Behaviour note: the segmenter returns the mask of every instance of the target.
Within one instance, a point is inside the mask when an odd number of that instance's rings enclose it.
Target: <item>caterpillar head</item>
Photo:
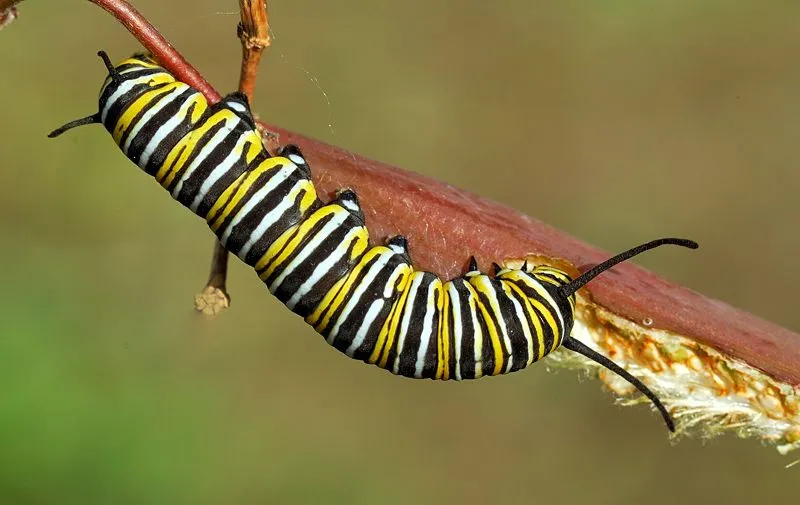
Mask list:
[[[664,245],[676,245],[696,250],[699,244],[690,240],[674,238],[662,238],[640,245],[617,255],[599,264],[567,283],[555,289],[555,297],[563,304],[564,300],[573,299],[575,294],[578,290],[600,274],[616,265],[648,250]],[[601,354],[574,337],[566,336],[562,343],[563,347],[580,354],[621,376],[635,387],[651,401],[661,414],[670,431],[675,431],[675,424],[666,408],[655,394],[643,383],[607,357]]]
[[[98,54],[108,70],[108,74],[100,90],[98,112],[89,116],[72,121],[52,131],[47,137],[54,138],[73,128],[89,124],[104,123],[109,132],[113,134],[112,130],[118,122],[119,109],[150,89],[152,85],[175,80],[173,77],[165,71],[157,71],[161,68],[150,55],[138,52],[115,67],[111,62],[107,54],[103,51],[99,51]],[[136,86],[129,84],[132,78],[137,76],[137,70],[143,70],[152,74],[152,78],[148,80],[147,84]],[[117,108],[111,97],[125,94],[125,104],[120,99]],[[131,69],[130,75],[124,75],[121,70]]]
[[[699,245],[691,240],[672,238],[663,238],[646,243],[619,254],[597,265],[574,279],[561,270],[545,265],[538,265],[530,269],[525,261],[521,269],[505,269],[495,266],[496,276],[516,283],[524,292],[528,292],[532,295],[537,295],[536,290],[542,288],[551,296],[558,308],[558,314],[563,321],[564,332],[561,346],[584,356],[619,375],[630,383],[651,400],[662,416],[671,432],[675,430],[674,422],[666,408],[658,398],[645,384],[608,358],[570,335],[572,327],[576,292],[582,287],[603,272],[622,262],[650,249],[669,244],[695,249]],[[536,284],[530,282],[535,278]]]

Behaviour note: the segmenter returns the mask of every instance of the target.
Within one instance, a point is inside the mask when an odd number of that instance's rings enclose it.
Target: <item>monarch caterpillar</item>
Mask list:
[[[571,337],[576,291],[605,270],[644,251],[667,244],[696,249],[698,244],[687,239],[666,238],[648,242],[611,258],[574,279],[559,269],[543,266],[508,269],[495,264],[493,276],[480,272],[473,257],[465,275],[445,282],[432,273],[414,270],[404,236],[391,237],[384,245],[371,245],[356,193],[340,189],[335,199],[325,205],[317,196],[310,169],[299,149],[291,145],[280,148],[274,157],[268,153],[255,126],[246,96],[236,91],[211,106],[200,92],[177,80],[148,55],[136,54],[114,67],[105,52],[100,53],[109,74],[100,91],[98,112],[60,127],[48,135],[53,138],[77,126],[101,122],[127,157],[159,182],[178,201],[204,219],[226,249],[254,268],[273,294],[326,338],[327,342],[349,356],[407,377],[462,380],[513,372],[539,360],[561,346],[581,354],[622,376],[651,400],[672,432],[675,426],[666,408],[649,388],[611,360]]]

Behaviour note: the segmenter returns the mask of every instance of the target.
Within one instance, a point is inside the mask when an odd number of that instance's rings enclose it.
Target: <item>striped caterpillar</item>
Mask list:
[[[494,275],[481,274],[473,257],[465,275],[445,282],[432,273],[414,270],[405,238],[399,235],[372,247],[355,192],[341,189],[334,200],[324,204],[317,196],[308,165],[297,146],[284,146],[273,157],[268,153],[255,126],[245,94],[232,93],[210,106],[203,95],[185,83],[179,82],[148,55],[137,54],[114,66],[102,50],[99,54],[109,73],[100,91],[98,112],[60,127],[48,135],[53,138],[77,126],[101,122],[126,156],[159,182],[179,202],[204,219],[226,249],[254,268],[271,292],[343,353],[405,377],[462,380],[513,372],[538,361],[561,346],[581,354],[620,375],[650,399],[673,432],[674,424],[662,402],[644,384],[612,361],[571,336],[576,291],[602,272],[644,251],[666,244],[697,248],[691,240],[668,238],[652,241],[619,254],[574,279],[556,267],[540,266],[509,269],[494,265]]]

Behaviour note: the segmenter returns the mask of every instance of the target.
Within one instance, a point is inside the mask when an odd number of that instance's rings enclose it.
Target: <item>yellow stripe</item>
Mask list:
[[[352,291],[356,284],[356,280],[367,264],[374,258],[382,253],[391,252],[387,247],[377,246],[368,251],[354,267],[348,275],[344,278],[344,282],[333,299],[326,304],[327,313],[319,324],[320,329],[325,328],[330,324],[330,320],[333,315],[352,293]],[[315,315],[317,311],[309,317],[315,319]],[[315,329],[319,330],[315,325]]]
[[[387,364],[389,354],[397,336],[397,328],[402,318],[413,281],[414,276],[418,274],[422,276],[422,272],[412,272],[407,278],[401,296],[398,300],[399,303],[397,311],[393,311],[392,317],[386,321],[391,321],[388,331],[382,357],[378,366],[385,369]]]
[[[553,316],[553,312],[559,309],[556,307],[547,305],[534,298],[528,298],[531,303],[539,312],[544,318],[546,323],[550,328],[554,336],[551,348],[539,357],[539,359],[555,350],[558,346],[562,336],[559,331],[557,320]],[[519,280],[523,281],[524,283],[543,297],[542,292],[545,289],[537,283],[537,279],[527,278],[523,276],[519,276]]]
[[[181,139],[177,143],[168,154],[155,176],[156,180],[164,187],[168,187],[162,181],[167,171],[180,153],[198,137],[195,137],[196,129],[188,133]],[[183,105],[178,113],[182,116],[188,114],[193,104],[198,105],[194,110],[189,120],[190,124],[194,127],[208,108],[208,103],[203,95],[199,93],[195,93]]]
[[[285,262],[294,252],[316,225],[324,218],[330,216],[334,216],[337,212],[347,212],[339,206],[326,206],[311,214],[306,220],[301,222],[296,231],[283,248],[279,240],[270,247],[265,256],[269,255],[274,256],[267,266],[260,269],[264,270],[260,276],[263,280],[267,279],[275,270],[278,266]]]
[[[437,346],[438,352],[438,364],[437,368],[436,379],[449,380],[449,360],[450,354],[449,341],[450,333],[448,312],[450,303],[449,298],[449,293],[447,287],[450,283],[443,284],[442,293],[443,298],[441,310],[439,314],[440,319],[439,324],[439,329],[437,337],[439,341]]]
[[[477,369],[478,362],[474,355],[475,353],[475,349],[470,349],[470,357],[473,361],[474,371],[474,378],[481,378],[484,374],[483,357],[483,344],[484,336],[478,320],[479,316],[477,312],[479,309],[477,305],[477,295],[471,285],[467,282],[463,285],[471,292],[467,299],[470,312],[470,317],[475,316],[476,327],[474,329],[474,338],[475,342],[480,342],[479,348],[480,362],[481,363],[480,370]],[[482,331],[480,335],[478,335],[478,331]]]
[[[365,227],[360,226],[354,238],[353,236],[353,246],[350,253],[350,260],[352,261],[360,257],[369,246],[369,233]]]
[[[394,319],[395,314],[399,305],[399,299],[394,301],[394,303],[387,318],[385,320],[375,344],[368,360],[368,363],[375,364],[382,351],[387,339],[391,323]]]
[[[116,68],[130,64],[140,66],[146,68],[159,68],[161,67],[148,57],[142,56],[137,57],[130,57],[122,61],[114,67]]]
[[[531,273],[538,278],[537,274],[542,273],[548,274],[559,278],[566,283],[570,282],[572,279],[567,273],[562,270],[552,267],[542,265],[538,265]]]
[[[369,359],[368,362],[372,364],[376,363],[385,344],[388,336],[391,323],[395,319],[398,309],[403,307],[400,303],[402,297],[402,293],[406,288],[410,279],[414,272],[413,267],[407,264],[402,264],[403,267],[398,276],[399,282],[395,281],[397,285],[392,288],[394,290],[393,297],[398,293],[401,293],[401,297],[395,300],[388,316],[385,321]]]
[[[301,190],[305,190],[306,192],[303,197],[300,201],[299,205],[300,213],[304,214],[317,200],[316,188],[311,181],[306,179],[302,181],[302,183],[299,189]],[[295,196],[296,198],[296,193],[293,193]]]
[[[287,234],[285,233],[271,246],[256,266],[256,270],[263,270],[258,276],[263,280],[267,279],[274,271],[277,267],[285,262],[293,253],[318,223],[325,218],[329,216],[335,216],[337,213],[348,212],[339,205],[329,204],[319,209],[313,213],[297,227],[295,233],[295,227],[292,228],[293,234],[284,247],[285,240],[280,240]]]
[[[232,112],[224,109],[215,113],[200,126],[193,130],[178,142],[167,157],[156,175],[156,179],[160,182],[163,187],[169,187],[173,179],[182,169],[190,155],[197,149],[202,149],[203,146],[198,145],[199,140],[213,127],[222,122],[228,120],[233,120],[238,117]]]
[[[326,320],[326,324],[319,324],[317,321],[331,309],[331,301],[339,292],[342,287],[347,281],[347,277],[342,277],[331,287],[315,308],[313,312],[305,318],[306,323],[314,327],[315,331],[319,333],[323,333],[327,325],[327,318]]]
[[[133,126],[133,122],[137,115],[158,96],[168,93],[185,85],[174,81],[161,88],[148,91],[143,94],[127,107],[122,115],[118,119],[113,132],[112,136],[115,142],[120,145],[122,137],[129,128]]]
[[[275,254],[277,254],[281,249],[294,235],[299,230],[299,225],[294,225],[288,229],[278,237],[262,256],[258,261],[254,267],[255,271],[259,271],[266,267],[272,260]]]
[[[478,276],[469,279],[468,285],[475,293],[475,300],[476,304],[481,311],[488,328],[495,360],[495,365],[491,375],[498,375],[503,368],[504,364],[503,348],[497,326],[495,323],[496,319],[492,316],[497,314],[490,314],[490,313],[478,296],[477,291],[486,293],[486,290],[472,283],[478,281]]]
[[[214,208],[222,204],[221,202],[225,202],[228,201],[231,195],[241,183],[242,179],[246,178],[247,173],[243,173],[230,185],[225,189],[218,199],[214,202]],[[211,213],[209,212],[206,217],[208,221],[208,217]]]
[[[252,170],[244,173],[246,176],[236,188],[235,194],[229,199],[219,198],[206,215],[206,219],[212,231],[216,232],[245,196],[261,175],[270,170],[275,170],[283,164],[273,161],[274,159],[266,159]],[[257,143],[243,144],[236,148],[235,154],[241,156],[241,152],[245,146],[249,146],[248,151],[245,155],[245,159],[248,164],[264,149],[257,134],[253,132],[248,132],[246,136],[255,136],[257,139]],[[223,205],[222,212],[218,212]],[[209,220],[214,219],[213,223]],[[213,216],[217,216],[215,220]]]
[[[189,118],[192,125],[196,124],[201,118],[208,108],[208,103],[205,97],[201,93],[197,92],[188,98],[186,102],[179,112],[180,114],[184,115],[188,113],[191,105],[196,105],[192,112],[192,116]]]
[[[531,301],[524,293],[521,288],[512,282],[505,282],[503,287],[516,291],[523,302],[530,320],[533,324],[534,328],[532,333],[536,335],[538,346],[537,355],[534,357],[533,351],[529,356],[526,366],[530,365],[534,361],[541,359],[544,348],[544,338],[543,329],[537,313],[531,305]]]
[[[441,326],[442,310],[444,302],[444,298],[442,293],[443,289],[443,282],[438,277],[432,282],[433,290],[430,294],[431,298],[427,301],[429,306],[435,299],[435,307],[438,319],[436,327],[437,328],[436,335],[432,335],[431,338],[437,337],[437,362],[438,360],[437,367],[438,370],[442,355],[441,330]],[[430,346],[430,341],[428,345]]]

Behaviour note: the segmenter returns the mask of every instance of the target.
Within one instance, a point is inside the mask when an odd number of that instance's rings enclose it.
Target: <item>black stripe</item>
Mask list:
[[[539,295],[537,291],[529,287],[524,282],[514,282],[528,298],[539,301],[545,308],[544,312],[534,307],[543,329],[543,338],[545,355],[550,352],[553,343],[556,338],[563,333],[563,328],[559,321],[558,315],[559,309],[551,305],[550,301]],[[545,313],[551,313],[557,328],[557,334],[554,334],[544,316]],[[541,283],[529,274],[523,274],[529,277],[531,283],[538,283],[541,287]],[[546,284],[545,289],[547,290]]]
[[[434,274],[427,272],[422,272],[422,279],[411,303],[406,304],[400,316],[400,325],[398,325],[398,332],[402,331],[402,321],[406,318],[406,314],[410,311],[410,317],[404,340],[403,347],[401,351],[398,369],[398,374],[408,377],[415,377],[417,357],[421,344],[421,337],[424,327],[425,316],[433,310],[432,333],[429,345],[435,341],[435,337],[438,333],[438,309],[428,305],[428,291],[431,285],[437,278]],[[430,375],[431,367],[435,375],[435,359],[438,354],[434,354],[434,364],[424,363],[423,372],[423,377]],[[425,352],[427,357],[428,348]],[[399,341],[399,332],[397,337]]]
[[[441,283],[439,283],[439,289],[434,289],[432,295],[432,305],[428,305],[435,311],[432,315],[432,332],[428,343],[428,347],[424,355],[424,363],[421,378],[435,379],[438,366],[439,349],[438,344],[438,338],[441,331],[440,324],[441,320],[439,307],[441,306],[443,293]],[[436,275],[432,279],[437,280]]]
[[[296,197],[293,206],[285,211],[275,223],[266,230],[250,249],[244,260],[248,265],[254,266],[268,250],[277,238],[284,234],[287,230],[298,224],[317,210],[322,207],[322,203],[318,198],[305,214],[300,211],[300,203],[307,193],[301,190]],[[253,229],[257,227],[258,222],[251,225],[250,221],[255,221],[259,214],[258,223],[270,209],[266,203],[258,207],[260,212],[254,212],[252,216],[247,217],[240,225]],[[236,246],[231,246],[229,240],[229,246],[232,250]],[[243,239],[241,243],[243,244],[247,239]],[[244,221],[247,221],[246,226]]]
[[[141,121],[144,115],[161,101],[166,96],[174,92],[174,89],[167,89],[160,93],[155,94],[149,102],[143,107],[139,111],[130,122],[125,132],[121,137],[118,144],[119,146],[123,146],[131,133]],[[162,85],[151,89],[154,90],[163,88],[165,87]],[[140,132],[145,130],[144,126]]]
[[[382,308],[367,330],[364,339],[359,347],[354,350],[353,358],[365,361],[371,356],[382,328],[391,311],[393,304],[401,294],[398,289],[399,283],[403,281],[403,276],[399,276],[395,281],[389,297],[384,296],[385,288],[391,276],[400,265],[407,264],[402,256],[392,252],[384,252],[371,260],[361,271],[344,300],[330,318],[330,324],[325,330],[327,335],[334,326],[339,326],[339,331],[332,345],[344,353],[351,344],[372,305],[379,300],[383,302]],[[352,297],[354,292],[362,287],[366,276],[370,274],[370,270],[376,268],[375,263],[387,255],[391,255],[388,261],[378,272],[366,288],[359,304],[342,320],[342,314],[343,310]]]
[[[526,308],[527,300],[511,287],[510,294],[503,291],[502,295],[509,302],[509,308],[505,320],[512,347],[513,362],[509,372],[517,371],[527,366],[527,362],[530,357],[528,350],[528,341],[525,336],[524,328],[527,327],[534,341],[533,348],[533,352],[536,352],[538,346],[534,328]],[[520,320],[514,307],[512,300],[516,301],[522,314],[522,320]],[[502,280],[501,283],[509,282]]]
[[[475,378],[474,343],[477,336],[477,328],[473,325],[473,321],[469,305],[469,301],[472,295],[467,285],[468,281],[462,278],[452,280],[452,284],[457,292],[460,307],[460,311],[456,314],[452,298],[449,307],[449,311],[451,315],[451,327],[455,327],[453,322],[457,317],[461,320],[463,332],[461,338],[461,345],[459,350],[460,356],[460,366],[462,379],[471,379]],[[476,319],[480,322],[482,318],[479,314]],[[453,376],[455,376],[455,366],[452,371]],[[455,343],[452,353],[455,355]]]
[[[345,352],[352,342],[361,324],[374,300],[383,296],[374,292],[374,283],[369,284],[372,289],[368,288],[361,300],[345,319],[340,321],[344,310],[354,295],[355,291],[359,290],[370,271],[382,256],[376,255],[365,264],[358,263],[352,266],[354,270],[358,268],[359,272],[350,283],[349,290],[343,293],[344,285],[337,293],[336,298],[343,297],[342,301],[331,314],[329,324],[326,330],[326,338],[334,327],[339,326],[339,330],[331,345],[342,352]],[[384,308],[387,314],[391,307],[389,304],[389,309]]]
[[[289,253],[282,263],[275,265],[273,272],[264,282],[268,285],[279,275],[283,267],[289,264],[305,246],[319,231],[323,227],[336,215],[334,213],[330,213],[320,218],[311,229],[306,232],[300,242]],[[281,256],[294,239],[300,229],[299,226],[286,241],[281,249],[275,252],[274,258]],[[271,263],[256,271],[260,275],[267,270]],[[311,214],[308,219],[314,218]],[[323,207],[317,212],[322,212]]]
[[[168,133],[156,147],[150,157],[147,166],[141,167],[139,161],[144,150],[161,126],[174,116],[179,113],[180,109],[196,92],[188,88],[182,92],[152,117],[141,129],[131,143],[128,150],[128,157],[148,173],[155,174],[162,164],[168,154],[172,149],[192,128],[191,118],[196,104],[194,103],[188,108],[186,117]]]
[[[216,232],[219,238],[229,226],[237,217],[245,205],[253,198],[254,194],[264,187],[277,173],[276,168],[281,166],[279,165],[262,172],[256,178],[249,186],[245,193],[221,223]],[[247,174],[246,178],[251,177],[252,172],[264,161],[268,158],[269,154],[262,150],[250,164],[246,167]],[[261,206],[271,210],[274,206],[271,199],[262,200]],[[251,214],[257,210],[253,208],[250,212]],[[227,247],[229,251],[234,252],[231,247]],[[275,200],[276,204],[281,200]]]
[[[228,133],[225,137],[194,170],[184,183],[178,198],[181,201],[188,201],[187,206],[192,202],[202,186],[211,174],[233,150],[244,132],[238,132],[238,128]],[[219,180],[227,179],[231,181],[217,194],[210,190],[202,200],[209,205],[209,209],[214,205],[224,191],[243,174],[248,171],[248,164],[246,158],[248,151],[254,147],[250,142],[246,142],[239,157]],[[230,193],[229,198],[233,198],[236,193],[235,189]],[[209,217],[211,223],[216,219],[217,215]],[[187,168],[191,161],[187,161],[183,168]],[[243,178],[237,185],[236,189],[244,182]],[[199,214],[204,217],[208,211]],[[200,149],[196,150],[192,160]],[[220,213],[225,206],[220,206]],[[211,187],[213,188],[218,184],[216,183]],[[267,155],[262,151],[263,156]]]
[[[215,122],[208,130],[206,130],[199,139],[193,139],[188,143],[187,147],[191,149],[186,159],[176,171],[169,185],[166,189],[171,192],[177,185],[184,174],[203,149],[212,139],[216,134],[224,128],[227,120]],[[203,181],[207,178],[210,164],[212,169],[217,165],[220,160],[215,160],[212,155],[218,151],[214,149],[201,165],[196,168],[188,180],[183,183],[181,191],[177,199],[186,205],[190,205],[191,199],[188,203],[184,203],[188,192],[193,198]],[[205,125],[206,121],[201,121],[192,129],[195,131],[201,128]],[[197,178],[196,174],[205,167],[204,173],[202,178]],[[176,158],[171,169],[175,166],[179,158]],[[232,149],[233,143],[229,146],[228,153]]]
[[[348,233],[362,225],[349,215],[344,222],[323,239],[317,248],[308,254],[301,264],[297,265],[290,274],[286,276],[278,288],[273,291],[274,295],[284,302],[288,301],[306,281],[318,265],[332,257],[336,249],[342,245]],[[353,248],[358,241],[352,239],[345,254],[336,260],[330,269],[297,304],[293,311],[304,318],[314,310],[319,302],[338,280],[347,274],[358,259],[351,259]],[[316,241],[321,237],[317,237],[322,227],[318,227],[313,234],[309,234],[303,244],[294,250],[292,256],[283,266],[276,269],[267,281],[269,286],[297,256],[304,252],[306,248],[311,246],[312,238]]]
[[[157,89],[166,85],[162,83],[156,86],[152,86],[148,83],[135,84],[135,85],[116,100],[107,113],[104,125],[109,132],[113,134],[114,129],[119,119],[127,108],[134,102],[136,98],[145,92],[153,89]],[[106,107],[108,100],[115,91],[123,84],[129,80],[150,74],[156,74],[164,72],[160,69],[155,71],[145,70],[138,72],[134,72],[135,77],[126,75],[124,80],[117,83],[111,83],[103,92],[99,100],[99,107],[101,111]]]

